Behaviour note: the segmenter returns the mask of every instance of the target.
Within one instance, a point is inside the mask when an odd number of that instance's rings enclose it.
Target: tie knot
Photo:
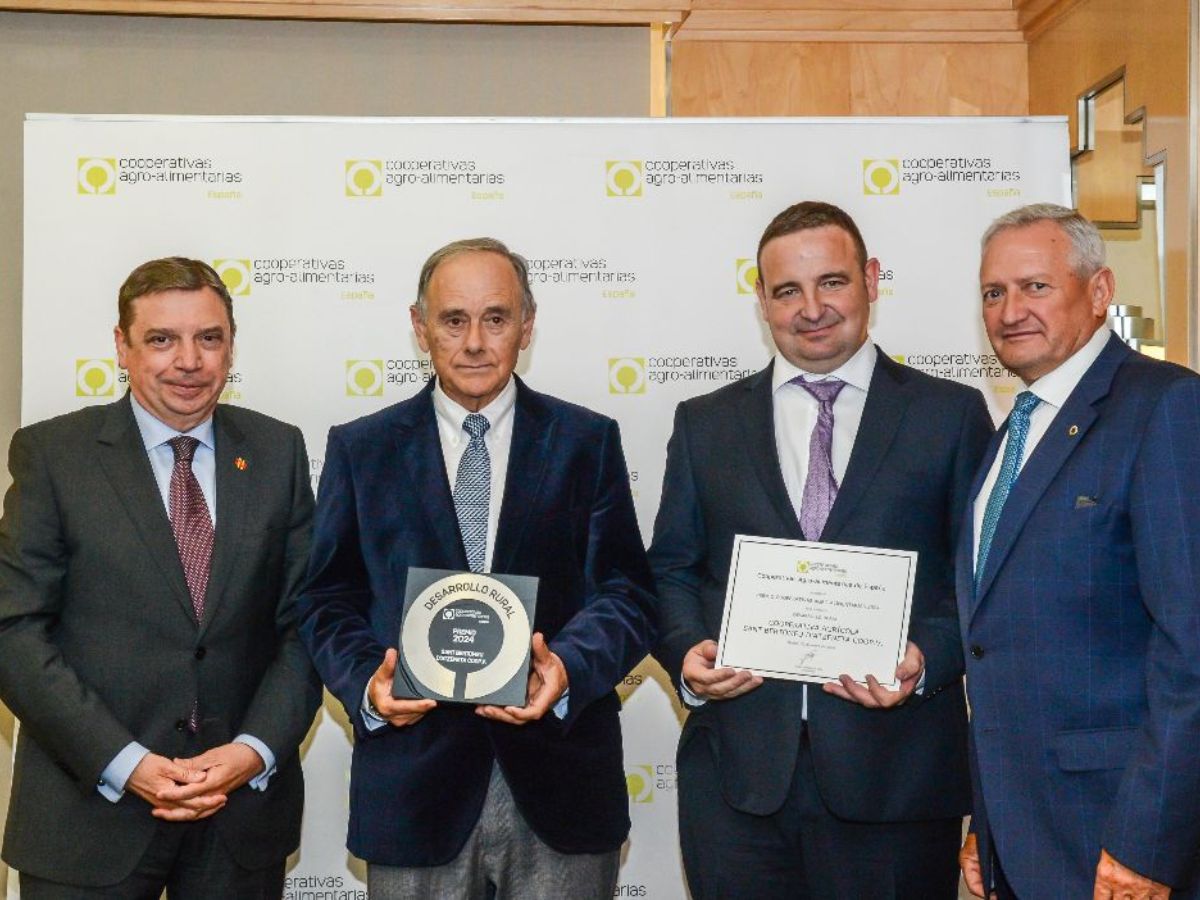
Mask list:
[[[832,404],[846,383],[835,378],[829,378],[818,381],[807,381],[798,376],[793,382],[803,388],[822,404]]]
[[[1013,418],[1027,419],[1035,408],[1041,401],[1037,395],[1029,391],[1022,391],[1016,397],[1012,413]]]
[[[463,423],[463,428],[470,436],[473,440],[481,438],[490,429],[490,421],[484,416],[477,413],[470,413],[466,417]]]
[[[185,436],[178,436],[169,440],[169,443],[173,451],[176,462],[183,461],[190,463],[200,442],[197,438]]]

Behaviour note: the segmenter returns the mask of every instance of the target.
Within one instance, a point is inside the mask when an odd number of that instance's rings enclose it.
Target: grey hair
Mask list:
[[[1043,221],[1055,222],[1064,232],[1070,241],[1070,264],[1080,278],[1089,278],[1105,265],[1105,247],[1098,229],[1094,224],[1075,210],[1051,203],[1035,203],[1015,209],[997,218],[988,228],[981,241],[981,250],[985,252],[990,241],[999,233],[1008,229],[1025,227]]]
[[[530,286],[527,261],[521,255],[511,251],[503,242],[488,236],[454,241],[433,252],[423,264],[419,277],[415,308],[423,320],[427,315],[426,292],[434,273],[441,264],[454,257],[465,253],[480,252],[495,253],[507,259],[512,266],[521,290],[521,312],[523,321],[532,317],[536,311],[536,303]]]

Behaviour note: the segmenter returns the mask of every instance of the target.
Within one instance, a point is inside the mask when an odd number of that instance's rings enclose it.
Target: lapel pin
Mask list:
[[[234,466],[240,471],[245,471],[248,467],[248,463],[246,459],[239,456],[234,461]]]
[[[1076,436],[1079,431],[1079,427],[1073,424],[1069,427],[1068,431],[1068,435],[1072,437]]]

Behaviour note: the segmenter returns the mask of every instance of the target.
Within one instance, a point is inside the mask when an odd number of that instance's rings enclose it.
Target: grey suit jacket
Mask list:
[[[9,465],[13,479],[0,521],[0,695],[21,721],[3,858],[19,871],[69,884],[104,885],[126,878],[146,850],[158,824],[147,803],[129,791],[114,805],[95,790],[100,773],[131,740],[167,757],[195,754],[248,732],[263,741],[276,756],[278,771],[264,792],[240,788],[212,821],[237,862],[252,869],[277,861],[298,845],[303,786],[297,751],[320,701],[320,689],[294,628],[294,592],[306,565],[313,507],[307,456],[299,429],[247,410],[219,405],[215,415],[217,526],[203,622],[196,622],[170,525],[127,397],[107,406],[91,407],[19,430],[12,440]],[[185,722],[198,697],[200,733],[189,738]]]

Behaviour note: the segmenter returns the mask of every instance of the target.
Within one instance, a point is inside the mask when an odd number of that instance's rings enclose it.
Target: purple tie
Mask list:
[[[175,456],[169,488],[169,519],[175,539],[197,622],[202,621],[205,595],[209,578],[214,535],[213,526],[202,490],[192,470],[192,461],[199,442],[195,437],[177,436],[169,441]],[[188,721],[189,730],[194,733],[199,730],[198,698],[193,702]]]
[[[200,486],[192,470],[192,461],[199,442],[196,438],[180,436],[169,441],[175,456],[169,489],[169,517],[197,621],[202,621],[205,594],[209,577],[214,534],[209,511]]]
[[[800,523],[805,538],[812,541],[819,540],[837,495],[838,487],[832,464],[831,451],[834,418],[832,406],[845,383],[837,379],[831,378],[813,382],[804,381],[802,376],[791,381],[808,391],[819,403],[818,419],[810,438],[808,466],[801,504]]]

